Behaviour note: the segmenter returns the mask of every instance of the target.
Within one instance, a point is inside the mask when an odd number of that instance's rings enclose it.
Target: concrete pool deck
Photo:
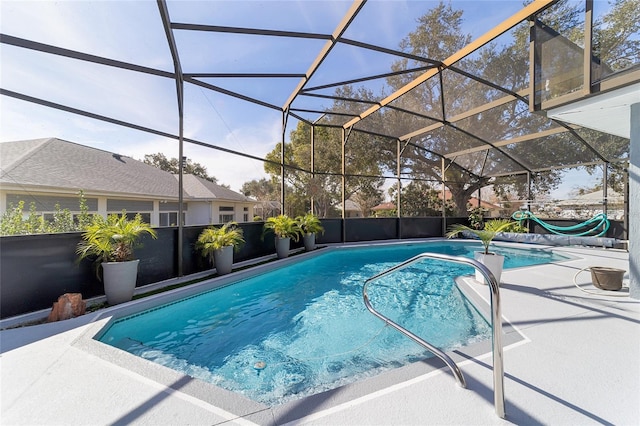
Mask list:
[[[580,425],[587,424],[640,425],[640,301],[623,297],[593,295],[582,292],[573,283],[574,277],[583,267],[606,266],[629,270],[628,253],[619,250],[566,247],[552,250],[573,255],[574,259],[554,264],[508,270],[503,273],[501,291],[503,318],[514,327],[504,329],[524,336],[515,343],[505,343],[504,355],[506,419],[499,419],[494,413],[491,353],[467,359],[459,364],[467,382],[467,390],[459,387],[444,365],[435,370],[424,368],[417,362],[410,374],[381,387],[380,379],[359,381],[356,392],[351,384],[328,393],[271,408],[247,400],[227,399],[224,393],[211,393],[211,386],[135,357],[133,369],[110,350],[101,351],[90,338],[108,319],[93,322],[97,313],[61,322],[0,331],[0,350],[1,388],[0,423],[4,425],[95,424],[147,424],[154,425],[207,424],[298,424],[321,425],[528,424]],[[576,279],[583,288],[595,291],[588,272],[582,272]],[[474,284],[479,294],[488,300],[488,287]],[[375,383],[370,392],[361,392],[370,383]]]

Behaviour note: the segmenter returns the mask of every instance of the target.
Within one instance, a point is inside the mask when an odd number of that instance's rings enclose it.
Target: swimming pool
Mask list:
[[[430,356],[424,349],[372,316],[365,308],[362,299],[362,284],[368,278],[417,254],[427,251],[472,257],[480,244],[445,241],[417,244],[401,244],[336,248],[292,264],[210,291],[116,320],[98,336],[100,341],[268,405],[274,405],[330,389]],[[490,338],[490,328],[486,321],[460,292],[454,282],[456,276],[473,273],[471,268],[435,260],[426,260],[371,285],[369,294],[372,304],[385,315],[445,351]],[[546,251],[501,248],[506,268],[546,263],[564,258]]]

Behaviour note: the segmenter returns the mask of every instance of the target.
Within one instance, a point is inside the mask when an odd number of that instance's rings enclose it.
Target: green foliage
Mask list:
[[[69,210],[67,209],[62,210],[58,203],[55,206],[55,213],[53,217],[53,221],[51,222],[50,227],[52,233],[69,232],[77,230],[77,228],[73,220],[73,218]]]
[[[252,180],[244,183],[240,191],[244,195],[248,197],[252,197],[259,201],[271,201],[279,199],[279,190],[276,184],[272,181],[262,178],[259,180]]]
[[[152,238],[156,239],[156,231],[148,224],[143,221],[141,215],[137,214],[132,221],[128,219],[124,210],[121,215],[110,215],[105,219],[99,215],[95,215],[91,223],[82,235],[82,240],[78,245],[76,252],[80,259],[95,257],[97,262],[121,262],[133,260],[133,251],[138,245],[138,241],[144,233],[149,234]]]
[[[345,146],[346,198],[358,202],[366,215],[370,202],[373,207],[379,181],[375,178],[385,172],[401,170],[402,177],[438,182],[442,179],[442,156],[478,146],[478,141],[502,141],[550,130],[556,124],[530,112],[525,102],[511,102],[492,108],[403,142],[400,164],[396,160],[397,143],[376,135],[385,134],[404,135],[428,125],[422,117],[434,117],[435,121],[467,112],[471,108],[496,100],[499,95],[495,90],[467,76],[463,72],[475,74],[510,92],[518,92],[528,87],[533,78],[529,74],[529,26],[526,20],[498,39],[457,62],[454,70],[442,72],[443,79],[429,78],[393,103],[393,108],[382,109],[372,118],[360,122],[357,127],[372,133],[350,132]],[[574,164],[584,148],[577,135],[609,158],[621,159],[628,150],[628,140],[581,129],[547,138],[554,150],[541,150],[538,143],[515,143],[507,149],[490,149],[485,156],[503,161],[480,161],[480,152],[461,155],[459,161],[474,170],[471,174],[447,159],[445,166],[445,181],[456,215],[465,216],[469,197],[479,189],[492,185],[497,196],[527,199],[550,193],[559,186],[564,172],[559,169],[532,173],[530,182],[520,176],[488,178],[491,174],[503,175],[514,161],[529,166],[529,159],[541,164]],[[314,199],[314,211],[326,218],[340,202],[341,186],[342,138],[340,129],[315,127],[314,170],[311,170],[311,126],[300,122],[283,150],[280,144],[268,155],[265,169],[277,183],[282,179],[281,164],[285,165],[286,205],[294,211],[308,207],[308,200]],[[464,32],[463,23],[466,17],[450,3],[438,2],[417,19],[418,25],[400,42],[400,49],[408,55],[392,64],[385,91],[398,91],[420,75],[424,62],[409,56],[442,60],[470,43],[471,35]],[[623,69],[640,60],[640,42],[637,38],[640,12],[636,0],[612,0],[610,10],[594,22],[594,51],[611,70]],[[584,3],[563,1],[557,3],[540,14],[539,19],[579,48],[583,36]],[[358,102],[377,102],[387,93],[372,93],[369,89],[346,85],[336,90],[332,109],[356,116],[362,112]],[[400,207],[402,215],[420,215],[436,210],[423,205],[414,193],[405,198],[406,185]],[[342,126],[344,119],[327,115],[323,120],[328,124]],[[568,62],[564,54],[554,57],[559,68]],[[622,181],[615,172],[609,175],[613,186]]]
[[[386,210],[380,210],[375,212],[373,216],[374,217],[380,218],[391,217],[397,217],[397,211],[394,207],[394,209]]]
[[[471,228],[476,229],[482,229],[484,225],[484,215],[486,211],[483,207],[477,207],[469,210],[468,218]]]
[[[501,232],[520,233],[527,233],[530,231],[524,226],[523,226],[521,222],[517,221],[511,221],[509,226],[502,230]]]
[[[295,219],[302,234],[316,234],[323,233],[324,229],[318,217],[310,212],[306,214],[296,217]]]
[[[442,206],[441,191],[434,188],[427,182],[418,181],[414,181],[402,188],[401,205],[401,215],[404,217],[417,217],[442,216]],[[453,213],[453,206],[449,201],[445,205],[447,217]],[[397,186],[389,188],[389,193],[393,199],[397,199]],[[394,216],[396,215],[394,210]]]
[[[27,216],[24,211],[25,202],[21,199],[16,207],[11,203],[0,220],[0,235],[22,235],[71,232],[81,231],[87,228],[91,220],[91,216],[88,212],[86,200],[82,191],[79,192],[79,203],[81,212],[78,216],[78,220],[76,224],[71,213],[68,209],[61,209],[58,203],[55,206],[55,210],[53,214],[53,220],[49,221],[45,220],[42,214],[38,213],[35,202],[29,203],[29,212]]]
[[[300,121],[295,129],[290,134],[290,143],[285,144],[284,159],[285,169],[285,202],[288,212],[292,217],[310,210],[310,199],[314,204],[314,212],[321,217],[329,217],[336,212],[336,206],[341,203],[342,183],[341,177],[342,151],[342,135],[338,129],[325,127],[316,127],[314,135],[314,174],[311,173],[311,126]],[[364,207],[378,204],[382,190],[383,179],[379,177],[382,172],[380,160],[382,153],[379,147],[383,142],[381,138],[352,131],[345,147],[345,161],[348,162],[345,199],[354,197],[360,205],[364,200]],[[265,170],[279,187],[281,179],[282,144],[278,143],[274,149],[266,156]],[[373,94],[363,89],[359,91],[346,87],[336,91],[337,96],[366,100],[371,100],[375,98]],[[357,103],[336,100],[333,106],[355,114]],[[336,116],[326,120],[337,120]]]
[[[77,218],[77,226],[78,230],[83,230],[87,228],[91,224],[92,220],[92,216],[89,211],[86,199],[84,196],[84,192],[81,190],[79,193],[79,197],[80,213]]]
[[[298,242],[301,231],[296,220],[288,215],[281,214],[277,216],[267,218],[264,224],[264,232],[271,231],[279,238],[290,238]]]
[[[232,246],[237,251],[245,241],[243,235],[243,230],[239,228],[237,222],[229,222],[219,227],[208,227],[201,232],[196,243],[196,247],[201,253],[203,257],[208,257],[212,260],[214,251],[221,249],[225,247]]]
[[[146,154],[143,161],[146,164],[151,165],[165,171],[176,174],[179,173],[179,162],[177,158],[168,159],[163,153],[158,153],[154,154]],[[205,179],[217,184],[217,180],[215,177],[208,175],[206,167],[187,158],[186,162],[183,166],[183,172],[186,174],[191,174]]]
[[[27,228],[24,223],[23,217],[24,201],[20,200],[17,207],[10,203],[9,207],[3,215],[0,224],[0,229],[1,235],[16,235],[25,234]]]
[[[495,219],[490,221],[485,222],[484,229],[475,229],[462,224],[456,224],[451,226],[446,234],[447,238],[452,238],[457,236],[462,233],[469,233],[479,238],[483,245],[485,254],[489,254],[489,247],[492,241],[499,232],[506,232],[506,230],[514,225],[514,222],[506,219]]]

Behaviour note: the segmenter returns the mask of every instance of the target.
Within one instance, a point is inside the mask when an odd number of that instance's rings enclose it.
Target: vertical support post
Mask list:
[[[183,160],[184,154],[183,150],[184,140],[184,79],[176,43],[173,34],[167,5],[165,0],[157,0],[159,11],[172,57],[174,68],[174,76],[176,87],[177,101],[179,120],[179,164],[178,227],[178,246],[177,250],[178,264],[177,273],[178,277],[183,276],[183,197]]]
[[[396,196],[396,211],[398,219],[402,217],[400,209],[400,205],[402,189],[402,183],[400,177],[401,172],[402,168],[400,164],[400,157],[402,154],[402,149],[400,145],[400,139],[397,139],[396,142],[396,186],[398,193]]]
[[[536,95],[536,89],[539,84],[540,76],[537,71],[539,66],[539,59],[536,50],[537,46],[536,37],[536,32],[535,15],[529,19],[529,98],[529,110],[532,112],[538,110],[540,105],[540,100]]]
[[[630,106],[630,132],[629,175],[629,250],[630,286],[630,296],[635,299],[640,299],[640,103],[635,103]]]
[[[592,35],[593,27],[593,0],[586,0],[585,3],[584,44],[583,55],[583,92],[585,96],[590,94],[592,90],[592,86],[591,85],[593,80],[592,75],[592,45],[593,39]]]
[[[603,163],[603,183],[602,181],[603,189],[603,214],[607,216],[608,210],[608,168],[609,164],[610,163],[607,162]]]
[[[315,125],[313,124],[311,125],[310,144],[310,167],[311,171],[312,191],[310,201],[310,211],[315,214],[315,170]]]
[[[281,171],[281,192],[280,196],[281,208],[281,214],[285,214],[285,190],[286,186],[285,181],[286,174],[285,165],[285,141],[287,120],[288,114],[288,110],[283,110],[282,115],[282,122],[281,145]]]
[[[179,119],[179,171],[178,177],[179,187],[178,212],[178,259],[178,277],[183,276],[183,241],[184,225],[183,220],[184,208],[183,204],[184,200],[183,181],[184,168],[183,129],[184,123],[182,106],[180,108]],[[182,105],[182,90],[179,90],[179,104]],[[183,83],[181,79],[181,86]]]
[[[441,159],[441,176],[442,198],[442,235],[445,236],[447,227],[446,218],[446,189],[445,180],[446,182],[445,175],[445,160],[443,156]]]
[[[346,242],[346,223],[345,219],[346,217],[345,213],[346,209],[346,131],[343,127],[341,130],[341,156],[342,160],[341,169],[341,192],[342,210],[341,214],[342,220],[342,242]]]
[[[528,171],[526,177],[527,175],[527,210],[531,211],[532,191],[532,186],[531,173],[532,172]]]
[[[629,187],[629,163],[623,172],[623,192],[624,196],[623,207],[623,226],[624,230],[623,239],[628,240],[630,239],[629,224],[629,194],[630,196]]]
[[[532,184],[531,173],[529,170],[527,173],[527,211],[531,213],[532,197]],[[530,219],[527,219],[527,228],[529,232],[531,232],[530,227]]]

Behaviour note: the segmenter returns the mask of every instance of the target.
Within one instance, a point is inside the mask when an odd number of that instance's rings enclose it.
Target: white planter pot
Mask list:
[[[234,247],[232,246],[227,246],[220,249],[214,250],[214,261],[216,270],[218,275],[224,275],[232,272]]]
[[[137,273],[139,260],[135,260],[124,262],[102,262],[105,295],[110,306],[111,305],[127,302],[132,300],[137,278]]]
[[[306,251],[311,251],[315,249],[316,248],[315,239],[315,233],[308,233],[310,234],[305,234],[303,237],[304,246]]]
[[[275,242],[277,257],[280,258],[285,258],[289,256],[290,240],[290,238],[284,238],[276,237]]]
[[[499,285],[504,263],[504,256],[498,254],[492,253],[488,254],[484,254],[484,252],[474,252],[474,258],[481,263],[486,266],[495,277]],[[484,277],[480,272],[476,270],[475,275],[475,279],[481,283],[488,284]]]

